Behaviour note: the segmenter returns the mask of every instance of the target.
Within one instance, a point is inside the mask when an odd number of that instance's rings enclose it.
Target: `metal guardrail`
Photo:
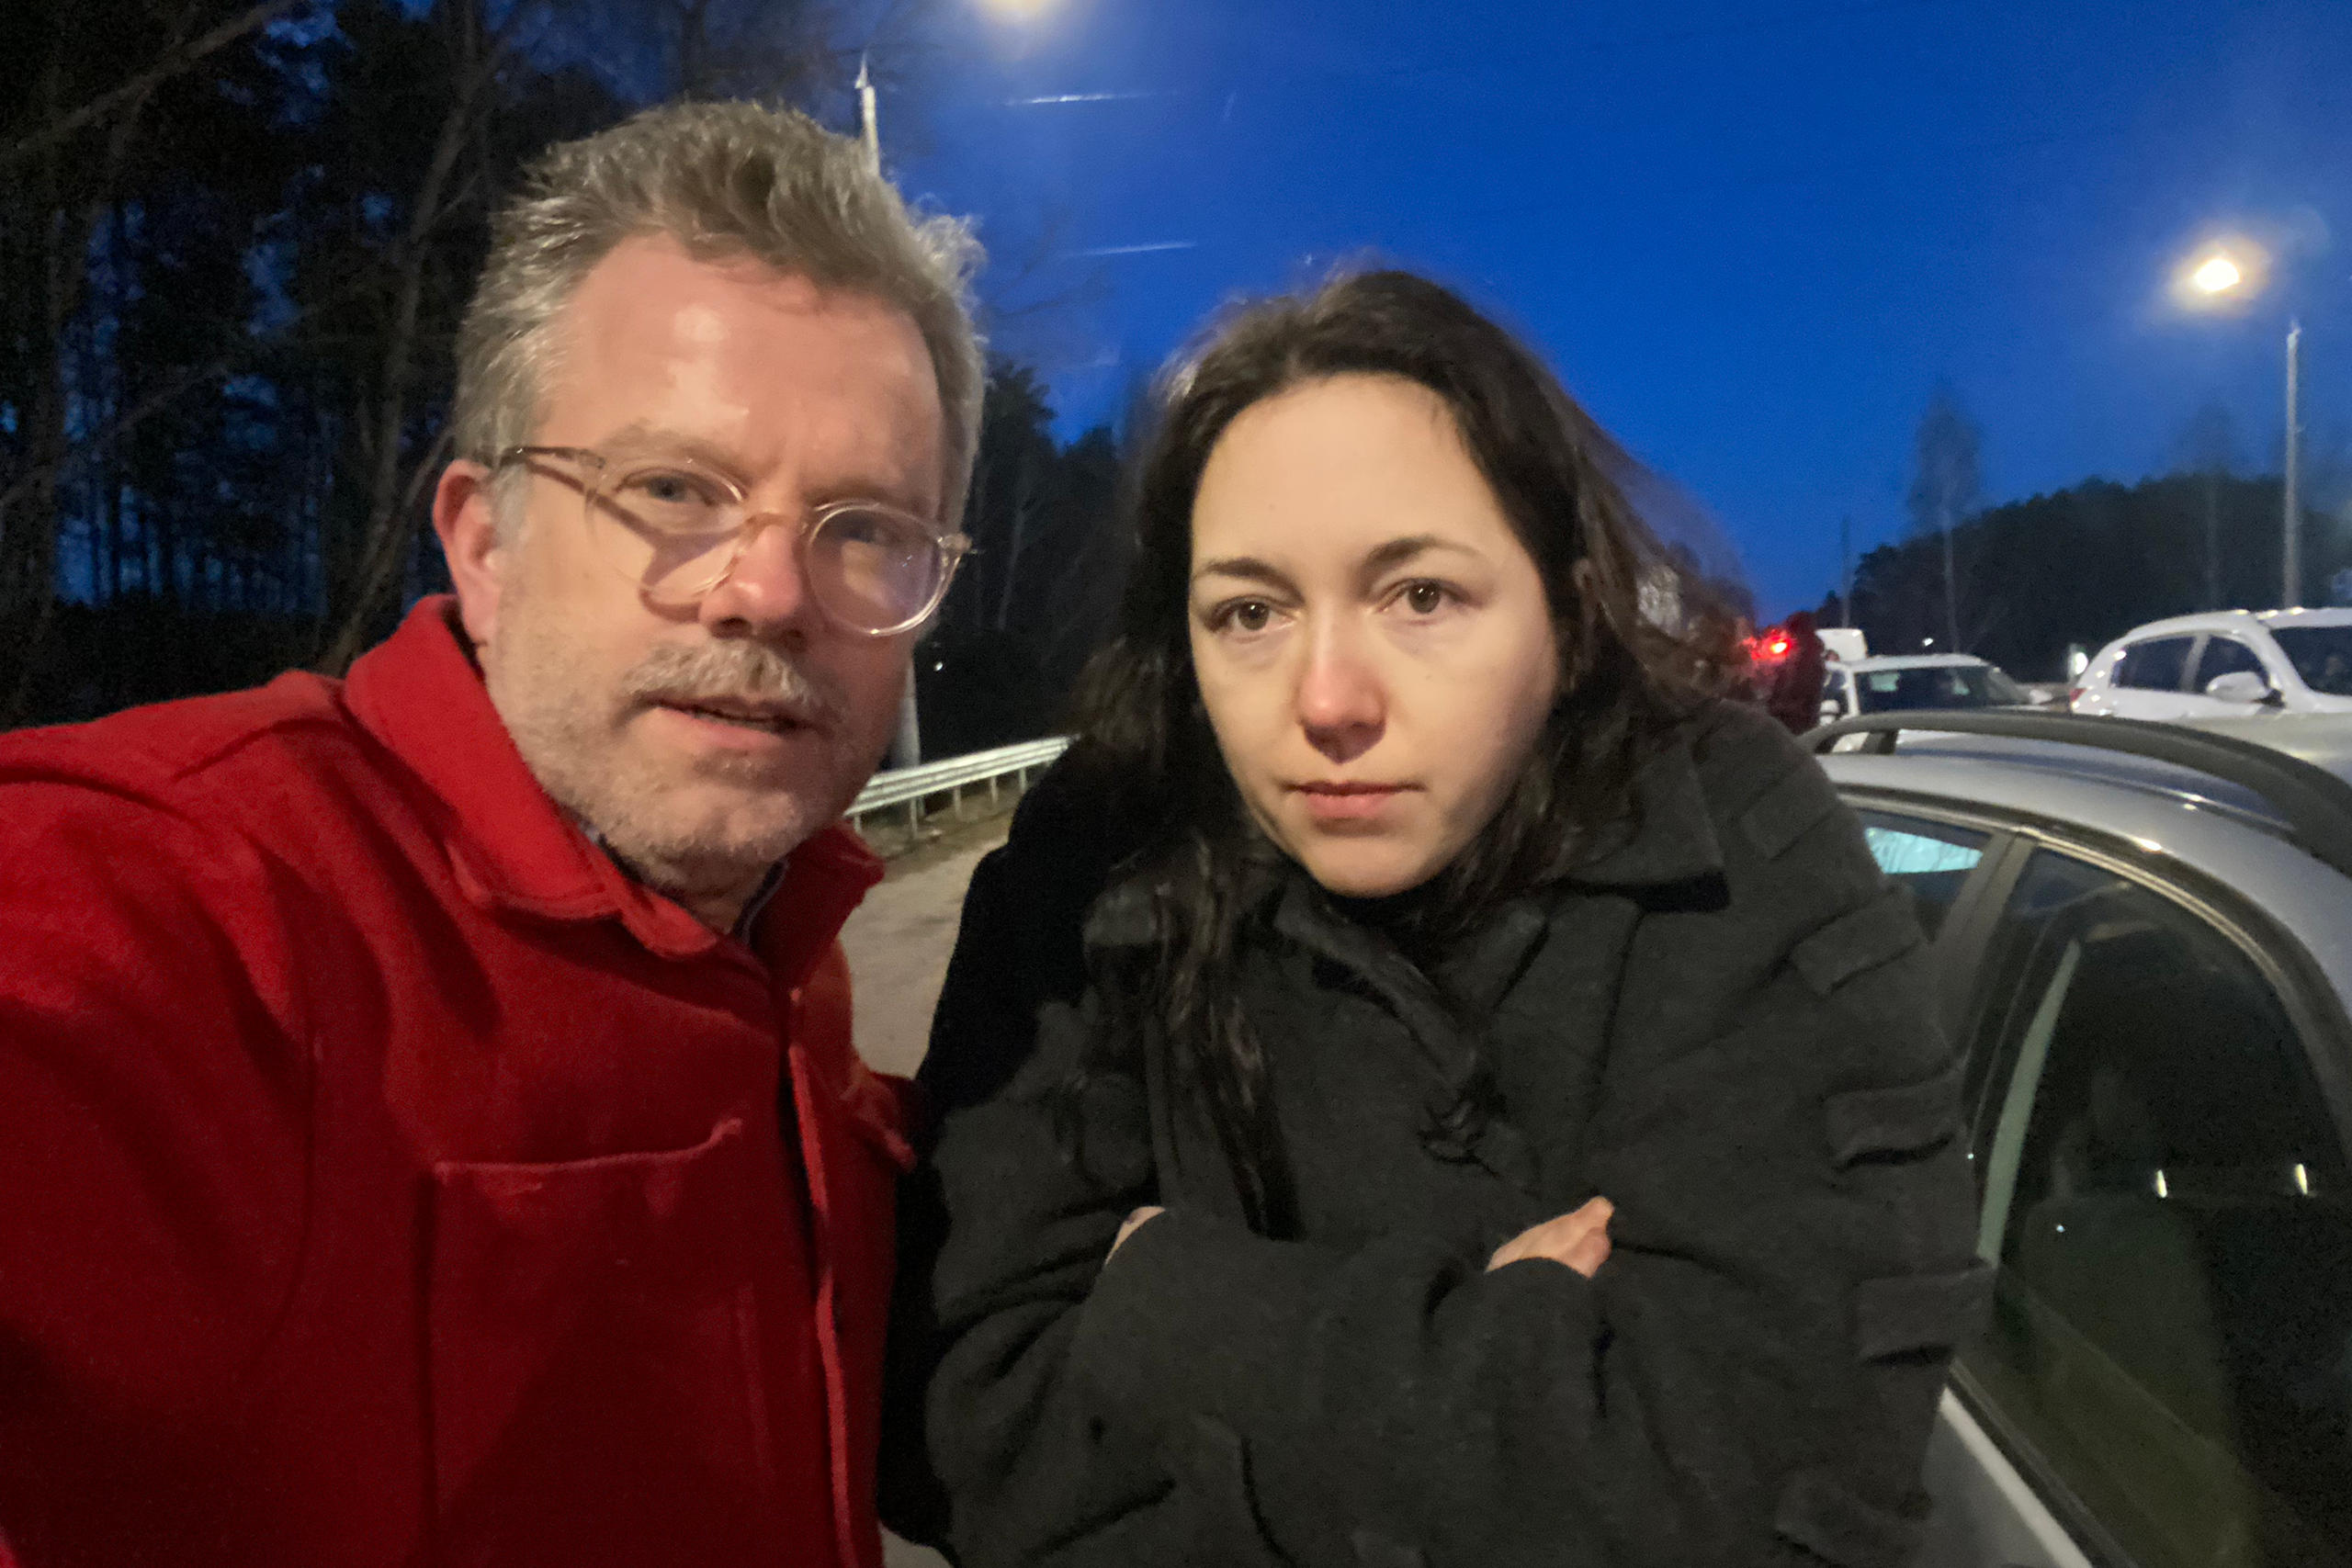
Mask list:
[[[948,795],[960,817],[964,788],[987,784],[991,805],[997,800],[1001,782],[1010,775],[1025,787],[1029,772],[1049,766],[1069,746],[1069,737],[1052,737],[875,774],[844,814],[854,827],[866,814],[894,807],[905,807],[910,831],[919,830],[925,803],[935,795]]]

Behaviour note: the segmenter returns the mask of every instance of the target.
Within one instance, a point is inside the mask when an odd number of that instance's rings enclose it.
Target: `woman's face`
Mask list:
[[[1444,401],[1419,384],[1390,376],[1350,375],[1308,383],[1250,407],[1230,424],[1210,454],[1193,511],[1190,636],[1197,682],[1227,765],[1258,823],[1326,888],[1347,897],[1382,897],[1416,887],[1452,862],[1494,815],[1535,739],[1556,693],[1557,655],[1542,579],[1464,445]]]

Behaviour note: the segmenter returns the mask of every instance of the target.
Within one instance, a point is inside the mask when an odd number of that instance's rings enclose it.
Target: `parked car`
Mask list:
[[[2267,708],[2290,713],[2352,712],[2352,608],[2258,611],[2219,611],[2176,617],[2142,626],[2106,646],[2088,664],[2071,692],[2071,705],[2077,713],[2162,720],[2240,716]]]
[[[1927,709],[1970,709],[2032,705],[2034,697],[1993,664],[1968,654],[1881,657],[1829,663],[1820,703],[1824,723],[1862,713]]]
[[[1969,1149],[1982,1202],[1977,1251],[1995,1269],[1992,1321],[1956,1358],[1929,1452],[1928,1483],[1936,1500],[1919,1568],[2352,1568],[2352,725],[2301,760],[2233,736],[2054,712],[1867,715],[1809,735],[1888,874],[1911,887],[1935,950],[1942,1019],[1961,1048]]]

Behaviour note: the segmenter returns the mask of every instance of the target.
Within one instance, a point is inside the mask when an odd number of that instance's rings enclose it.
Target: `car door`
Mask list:
[[[2251,674],[2260,679],[2266,686],[2275,687],[2277,679],[2256,649],[2245,641],[2222,632],[2206,635],[2190,663],[2191,672],[2182,697],[2184,717],[2243,717],[2260,711],[2258,705],[2221,699],[2206,694],[2210,682],[2225,674]]]
[[[2075,1568],[2087,1561],[2145,1568],[2352,1568],[2352,1193],[2344,1138],[2312,1071],[2314,1051],[2342,1061],[2346,1026],[2332,998],[2278,962],[2286,945],[2250,911],[2233,911],[2100,852],[2019,840],[1985,885],[1969,1035],[1980,1255],[1996,1266],[1995,1308],[1985,1334],[1961,1351],[1928,1468],[1937,1503],[1921,1568]]]
[[[2112,675],[2108,698],[2108,711],[2119,716],[2160,720],[2186,717],[2188,709],[2184,686],[2189,659],[2198,638],[2191,635],[2177,635],[2152,638],[2126,646]]]

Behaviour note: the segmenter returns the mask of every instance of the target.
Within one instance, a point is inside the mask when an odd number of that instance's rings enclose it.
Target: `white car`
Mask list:
[[[1983,660],[1965,654],[1887,656],[1827,663],[1819,715],[1825,723],[1862,714],[1920,709],[1971,709],[2032,705],[2034,698],[2003,671]]]
[[[2073,711],[2089,715],[2174,721],[2246,716],[2266,711],[2289,713],[2352,713],[2352,609],[2303,609],[2255,612],[2219,611],[2176,617],[2139,626],[2101,649],[2077,680],[2070,694]]]

